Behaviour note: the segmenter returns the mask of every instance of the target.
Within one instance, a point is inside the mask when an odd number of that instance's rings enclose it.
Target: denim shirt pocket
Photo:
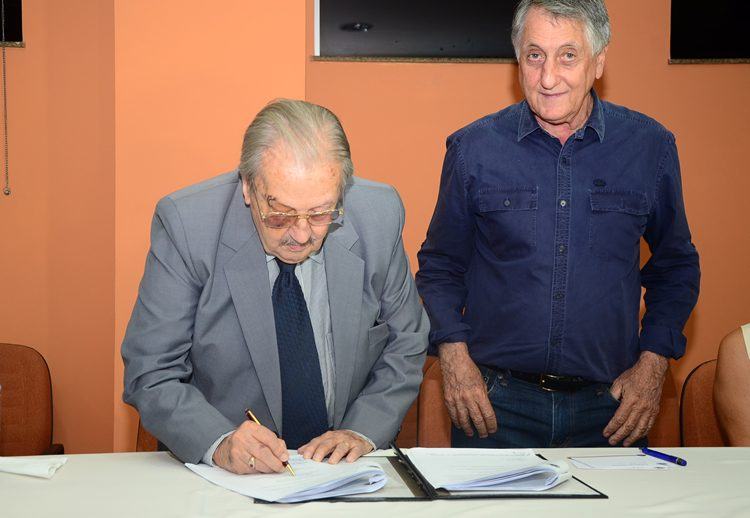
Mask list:
[[[644,233],[649,213],[649,203],[645,192],[628,190],[591,190],[590,195],[590,202],[591,210],[589,228],[589,245],[593,254],[606,259],[616,259],[630,263],[637,263],[639,256],[640,238]]]
[[[536,222],[538,193],[536,187],[498,188],[486,188],[479,191],[475,198],[477,212],[476,225],[481,238],[499,259],[516,259],[529,256],[536,248]]]

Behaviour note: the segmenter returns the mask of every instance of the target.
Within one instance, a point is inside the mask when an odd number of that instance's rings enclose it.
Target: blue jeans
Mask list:
[[[601,383],[593,384],[574,391],[546,391],[537,385],[512,377],[507,370],[495,370],[479,367],[487,385],[488,395],[496,415],[498,426],[497,432],[483,439],[476,433],[470,438],[459,428],[452,428],[452,447],[498,448],[610,447],[608,440],[601,434],[619,406],[619,402],[613,398],[609,390],[610,385]],[[648,445],[645,437],[633,444],[638,447]]]

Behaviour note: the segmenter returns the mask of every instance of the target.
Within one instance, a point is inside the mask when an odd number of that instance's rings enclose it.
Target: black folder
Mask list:
[[[396,456],[387,458],[389,463],[411,493],[409,496],[383,496],[383,490],[373,493],[312,500],[318,502],[324,501],[333,502],[421,501],[442,500],[479,499],[536,499],[540,498],[557,499],[607,499],[608,496],[580,479],[574,476],[564,484],[574,483],[578,491],[566,492],[558,490],[554,492],[542,491],[509,492],[505,491],[470,491],[452,492],[442,489],[437,489],[431,485],[403,451],[394,444],[390,444]],[[270,503],[256,498],[255,503]],[[548,460],[541,455],[537,454],[542,460]]]
[[[424,499],[432,500],[445,499],[473,499],[528,498],[603,499],[607,500],[608,496],[574,475],[571,479],[589,490],[585,493],[537,491],[532,492],[482,491],[469,491],[453,492],[443,489],[438,489],[432,486],[429,482],[416,467],[405,453],[395,444],[390,445],[407,475],[416,481],[424,495]],[[542,460],[548,460],[541,455],[537,454]]]

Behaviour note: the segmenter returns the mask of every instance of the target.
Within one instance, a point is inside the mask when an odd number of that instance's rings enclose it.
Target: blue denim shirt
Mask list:
[[[563,144],[540,127],[525,101],[479,120],[449,136],[436,208],[419,256],[418,288],[432,323],[430,338],[432,348],[443,342],[466,341],[475,363],[530,372],[581,376],[593,381],[610,382],[635,363],[642,349],[676,359],[684,354],[686,343],[682,330],[698,296],[700,269],[685,214],[675,137],[656,121],[636,112],[599,99],[592,90],[594,105],[587,123]],[[650,246],[651,258],[640,270],[640,237]],[[638,320],[642,285],[645,289],[646,310],[640,331]]]

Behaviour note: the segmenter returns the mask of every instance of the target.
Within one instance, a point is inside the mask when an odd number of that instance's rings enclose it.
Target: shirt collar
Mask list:
[[[593,104],[592,111],[587,122],[581,130],[581,138],[583,138],[583,131],[586,127],[590,127],[595,130],[601,143],[604,139],[605,133],[605,124],[602,104],[596,92],[592,89],[591,93],[593,100]]]
[[[602,104],[593,88],[590,92],[593,99],[593,106],[589,118],[584,126],[575,133],[575,138],[582,139],[586,128],[590,127],[595,130],[601,143],[603,141],[605,133],[605,127],[603,113]],[[517,140],[519,142],[540,127],[526,100],[520,104],[521,113],[519,118]]]
[[[308,259],[313,261],[319,264],[323,264],[323,254],[320,253],[321,250],[317,250],[317,251],[313,253],[306,259],[302,263],[298,263],[301,265],[308,261]],[[275,260],[277,258],[274,256],[266,253],[266,262],[269,263]]]

